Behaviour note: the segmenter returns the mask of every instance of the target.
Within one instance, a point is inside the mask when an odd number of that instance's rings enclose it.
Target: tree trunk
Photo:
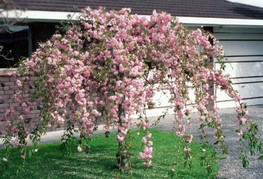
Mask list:
[[[118,142],[119,146],[118,153],[116,154],[117,160],[118,165],[119,169],[128,170],[131,168],[130,162],[129,160],[130,156],[127,150],[126,145],[126,138],[122,141],[120,141]],[[125,116],[124,108],[123,110],[121,103],[118,108],[118,114],[119,120],[118,122],[121,127],[122,125],[122,123],[121,116]],[[118,134],[120,132],[119,128],[118,130]]]

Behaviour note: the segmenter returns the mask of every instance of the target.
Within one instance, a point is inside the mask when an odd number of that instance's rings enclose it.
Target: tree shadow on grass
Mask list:
[[[10,159],[10,167],[7,171],[1,178],[31,179],[32,178],[57,178],[55,179],[66,178],[68,179],[75,178],[131,178],[131,172],[129,171],[120,172],[117,167],[117,161],[116,156],[118,145],[115,140],[115,136],[113,135],[107,139],[101,137],[100,139],[96,138],[90,142],[91,148],[91,152],[87,154],[85,153],[78,153],[77,150],[69,156],[63,157],[61,153],[58,149],[60,143],[47,144],[39,146],[39,152],[35,153],[33,157],[28,159],[23,170],[17,175],[14,172],[22,162],[21,158],[18,157],[19,153],[18,149],[14,149],[12,157]],[[143,161],[139,157],[139,153],[142,149],[141,142],[141,137],[135,139],[134,145],[131,149],[132,173],[133,178],[160,178],[169,177],[168,173],[171,171],[172,163],[174,162],[173,153],[174,147],[177,143],[178,139],[170,139],[170,134],[165,133],[163,132],[155,131],[156,136],[158,133],[159,137],[153,137],[154,144],[156,144],[154,150],[153,163],[151,167],[147,169],[143,165]],[[199,168],[192,171],[184,169],[178,172],[178,176],[183,176],[180,178],[207,178],[203,171],[198,172]],[[0,150],[0,158],[2,154]],[[167,143],[160,143],[164,141]],[[172,141],[174,144],[170,145]]]
[[[116,161],[114,157],[109,157],[103,156],[101,157],[97,155],[81,153],[74,153],[70,156],[64,157],[62,155],[58,150],[58,145],[54,145],[40,149],[39,152],[35,154],[32,158],[27,159],[23,169],[17,174],[15,174],[16,169],[22,164],[22,160],[18,157],[10,157],[10,164],[9,169],[1,178],[16,178],[20,179],[33,178],[83,178],[101,176],[107,176],[107,173],[111,174],[116,168]],[[15,156],[17,156],[17,149],[16,152]]]

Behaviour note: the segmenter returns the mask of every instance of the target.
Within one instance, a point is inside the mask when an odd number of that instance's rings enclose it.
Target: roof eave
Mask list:
[[[186,17],[178,16],[177,18],[179,22],[180,22],[187,25],[194,25],[213,26],[244,26],[259,27],[263,27],[263,18],[262,20],[254,19],[243,19],[225,18],[218,18],[200,17]]]
[[[65,20],[68,20],[69,14],[74,21],[79,14],[80,13],[72,12],[68,12],[46,11],[38,11],[29,10],[25,11],[5,11],[0,14],[0,19],[2,14],[5,18],[15,19],[18,18],[23,20],[23,22],[57,22]],[[191,26],[242,26],[259,27],[263,27],[263,18],[262,20],[256,19],[245,19],[225,18],[221,18],[199,17],[189,17],[177,16],[178,21],[182,23],[183,24]],[[142,15],[140,16],[144,16],[148,18],[151,16],[147,15]]]

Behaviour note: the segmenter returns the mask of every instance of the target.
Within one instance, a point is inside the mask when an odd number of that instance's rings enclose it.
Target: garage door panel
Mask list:
[[[225,28],[218,27],[214,27],[213,30],[214,33],[222,33],[235,34],[239,33],[244,34],[259,33],[263,34],[263,29],[261,28],[239,28],[223,27]]]
[[[234,84],[233,87],[234,89],[239,91],[239,95],[240,94],[242,98],[253,98],[261,96],[263,96],[262,94],[263,88],[263,81],[262,83],[258,83],[242,84]],[[217,101],[220,101],[231,100],[231,99],[224,91],[218,90],[217,91]]]
[[[263,63],[263,56],[245,56],[243,57],[227,57],[226,63],[231,62],[237,62],[241,63],[246,62],[260,62],[262,61]],[[219,60],[215,59],[215,63],[216,62]]]
[[[217,102],[216,106],[222,109],[223,108],[227,108],[236,107],[236,103],[233,101],[224,101],[222,102]],[[248,105],[254,105],[263,104],[263,98],[256,98],[252,99],[246,99],[242,101],[244,102]]]
[[[224,49],[226,57],[227,56],[245,56],[254,55],[252,56],[259,55],[263,55],[263,41],[223,41],[219,42],[223,45],[223,49]]]
[[[235,84],[243,84],[254,83],[258,83],[263,82],[263,75],[262,77],[258,77],[244,78],[236,77],[238,78],[231,78],[231,81]]]
[[[249,33],[245,34],[244,33],[240,34],[236,33],[237,34],[230,33],[232,34],[226,33],[214,33],[215,37],[220,41],[221,40],[250,40],[248,41],[255,40],[263,40],[263,35],[262,33],[252,34]]]
[[[226,74],[230,74],[230,77],[242,77],[263,76],[263,62],[253,62],[249,63],[251,62],[247,63],[226,63],[226,68],[224,73]],[[219,69],[220,67],[220,65],[218,64],[216,64],[216,69]]]

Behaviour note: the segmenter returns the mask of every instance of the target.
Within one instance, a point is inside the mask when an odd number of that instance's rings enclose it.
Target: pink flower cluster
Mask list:
[[[152,161],[151,161],[153,149],[153,143],[154,142],[150,141],[150,139],[152,136],[152,134],[148,131],[146,131],[147,135],[146,136],[142,138],[142,142],[144,146],[143,152],[140,152],[139,154],[140,158],[145,160],[144,165],[145,167],[149,167],[151,165]]]

